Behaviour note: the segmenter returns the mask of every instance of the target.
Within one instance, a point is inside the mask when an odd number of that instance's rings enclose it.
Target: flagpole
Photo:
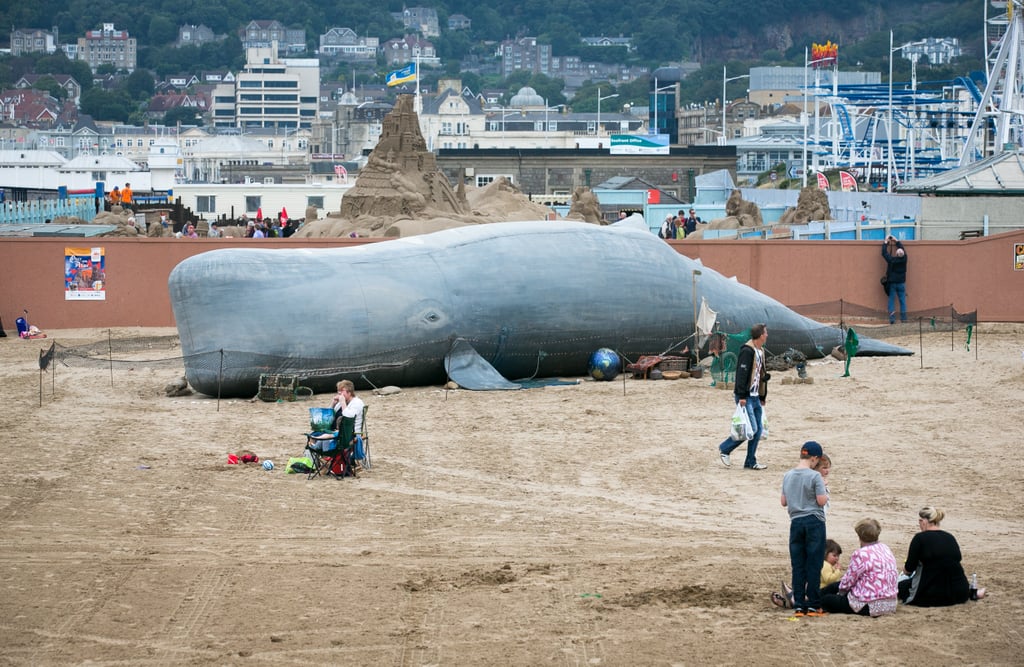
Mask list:
[[[422,110],[420,91],[420,51],[421,47],[417,50],[414,63],[415,63],[415,78],[416,82],[415,95],[415,100],[414,109],[418,116],[421,114]],[[421,40],[417,40],[418,45]]]

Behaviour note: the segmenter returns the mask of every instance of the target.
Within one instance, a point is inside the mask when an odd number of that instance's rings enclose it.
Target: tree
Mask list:
[[[179,122],[183,125],[199,125],[198,110],[194,107],[179,106],[168,110],[165,114],[163,124],[168,127],[177,125]]]
[[[34,72],[42,74],[64,74],[72,77],[80,85],[83,92],[93,87],[93,73],[88,64],[83,61],[75,60],[69,60],[61,50],[53,54],[40,57],[36,62]]]
[[[48,75],[42,77],[33,84],[33,88],[45,91],[58,100],[64,100],[67,96],[67,92],[56,80],[52,75]]]
[[[178,29],[174,22],[168,17],[158,14],[151,17],[147,34],[149,46],[158,46],[176,42],[178,35]]]
[[[127,122],[136,105],[124,90],[105,91],[95,87],[83,93],[80,102],[80,108],[83,113],[92,116],[95,120]]]
[[[155,90],[155,82],[153,77],[146,69],[136,69],[124,79],[119,88],[127,93],[132,99],[139,100],[143,100],[152,96]]]

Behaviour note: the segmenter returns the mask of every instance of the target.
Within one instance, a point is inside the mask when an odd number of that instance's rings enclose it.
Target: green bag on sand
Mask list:
[[[286,468],[286,473],[293,474],[291,473],[307,474],[313,471],[313,463],[310,457],[293,457],[288,460]]]

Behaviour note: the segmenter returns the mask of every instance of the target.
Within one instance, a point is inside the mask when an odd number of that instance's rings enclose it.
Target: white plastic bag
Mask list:
[[[745,407],[741,406],[737,403],[736,409],[732,417],[730,435],[733,440],[737,442],[741,442],[753,436],[755,432],[751,424]]]
[[[765,407],[762,403],[761,424],[761,432],[760,441],[763,441],[767,439],[769,435],[769,430]]]

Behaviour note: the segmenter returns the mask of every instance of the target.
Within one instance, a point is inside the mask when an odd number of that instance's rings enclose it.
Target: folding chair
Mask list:
[[[306,433],[306,451],[313,464],[313,470],[307,475],[307,479],[322,476],[332,476],[339,478],[349,475],[355,475],[352,463],[352,442],[354,438],[354,418],[340,418],[336,424],[334,412],[331,408],[310,408],[310,432]]]

